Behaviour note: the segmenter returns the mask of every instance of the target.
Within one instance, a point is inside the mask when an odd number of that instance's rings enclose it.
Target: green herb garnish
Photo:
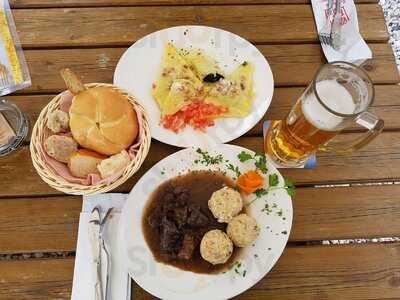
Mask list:
[[[290,179],[286,178],[284,178],[284,187],[290,197],[294,197],[295,195],[295,187],[293,183]]]
[[[287,231],[285,230],[281,232],[282,234],[286,235],[287,233]]]
[[[269,186],[274,187],[272,186],[277,186],[279,183],[279,178],[277,174],[270,174],[269,177]]]
[[[207,151],[203,151],[199,148],[195,151],[198,153],[202,156],[201,160],[196,160],[199,162],[206,165],[206,166],[218,164],[222,162],[223,161],[223,157],[221,154],[214,156],[210,155]]]
[[[268,172],[267,163],[266,155],[263,153],[256,153],[254,157],[255,161],[255,165],[258,170],[259,170],[264,174],[266,174]]]
[[[232,164],[228,164],[227,167],[227,169],[233,171],[236,175],[237,177],[241,176],[241,173],[238,167],[239,166],[235,166]]]
[[[244,162],[248,160],[253,158],[253,157],[250,153],[243,151],[241,151],[237,156],[240,161],[240,162]]]
[[[268,191],[263,188],[259,188],[261,189],[258,189],[254,192],[258,199],[259,198],[260,198],[269,193],[268,192]]]

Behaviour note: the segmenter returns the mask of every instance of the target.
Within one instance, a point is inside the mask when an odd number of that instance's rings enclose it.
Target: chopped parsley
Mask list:
[[[245,277],[247,272],[248,271],[244,270],[243,271],[240,269],[242,265],[241,264],[239,261],[237,261],[233,264],[232,268],[234,268],[234,272],[240,276]]]
[[[266,214],[269,215],[272,211],[272,210],[267,202],[264,207],[261,211],[264,212],[268,213]]]
[[[254,254],[254,257],[257,258],[258,258],[258,254]]]
[[[211,165],[220,164],[222,161],[223,163],[223,157],[221,154],[214,156],[210,155],[207,151],[203,151],[199,148],[195,151],[201,155],[201,159],[199,160],[195,160],[195,163],[201,163],[206,165],[207,166]]]
[[[239,166],[235,166],[232,164],[228,164],[227,167],[227,169],[233,171],[236,175],[237,177],[241,176],[241,173],[238,167]]]
[[[269,177],[269,186],[273,187],[278,185],[279,183],[279,178],[277,174],[270,174]]]
[[[240,162],[244,162],[253,158],[253,157],[250,153],[243,151],[241,151],[237,156],[240,161]]]
[[[258,189],[254,192],[258,199],[259,198],[260,198],[269,193],[268,192],[268,191],[263,188],[259,188],[261,189]]]
[[[275,214],[278,216],[282,216],[283,214],[283,210],[281,209]]]
[[[263,153],[256,153],[254,157],[255,160],[255,164],[256,168],[264,174],[265,174],[268,172],[267,163],[266,155]]]

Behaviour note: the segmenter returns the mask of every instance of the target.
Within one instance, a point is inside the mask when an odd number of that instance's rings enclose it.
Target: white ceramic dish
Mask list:
[[[129,274],[143,289],[156,296],[163,299],[184,300],[227,299],[239,294],[250,288],[267,274],[274,265],[282,253],[288,240],[292,222],[292,205],[291,198],[284,188],[277,188],[271,191],[265,196],[254,201],[248,208],[249,213],[256,219],[261,229],[260,235],[253,245],[245,248],[238,259],[241,264],[238,275],[233,268],[225,273],[210,275],[194,273],[156,262],[144,238],[141,225],[143,210],[151,194],[157,186],[166,180],[191,170],[215,170],[219,169],[226,170],[226,162],[218,165],[206,166],[194,162],[200,157],[194,148],[189,148],[177,152],[160,161],[147,172],[138,182],[132,190],[122,211],[121,226],[121,238],[122,252]],[[229,162],[238,167],[242,173],[255,169],[254,161],[240,162],[236,155],[242,151],[252,152],[242,147],[230,145],[220,145],[217,147],[205,149],[212,155],[222,154]],[[279,186],[283,186],[284,180],[277,170],[268,162],[269,174],[278,174]],[[248,202],[256,196],[252,195],[244,200]],[[228,169],[227,176],[235,176]],[[268,204],[269,210],[265,210],[266,203]],[[269,182],[267,174],[265,182]],[[246,276],[242,275],[246,269]]]
[[[149,116],[151,132],[153,137],[162,142],[180,147],[203,146],[228,142],[239,137],[248,131],[263,117],[271,102],[274,88],[272,71],[267,61],[254,45],[237,35],[220,29],[202,26],[180,26],[166,29],[149,34],[135,43],[123,54],[118,63],[114,75],[114,84],[132,93],[142,102]],[[152,85],[158,77],[165,44],[170,41],[179,48],[200,48],[216,59],[221,69],[227,73],[232,72],[238,65],[244,61],[252,62],[255,66],[254,79],[255,97],[251,114],[244,118],[234,118],[218,119],[213,127],[207,129],[205,133],[193,129],[189,127],[177,134],[160,126],[160,111],[151,94]]]

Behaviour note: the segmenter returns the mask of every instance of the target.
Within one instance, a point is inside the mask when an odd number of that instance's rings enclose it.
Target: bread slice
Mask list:
[[[69,160],[68,166],[72,175],[76,177],[85,178],[90,174],[98,174],[97,165],[103,160],[107,158],[107,157],[92,151],[84,149],[80,149],[72,155]]]
[[[129,164],[130,160],[129,154],[124,150],[120,153],[112,156],[102,161],[101,162],[97,167],[98,171],[100,172],[101,176],[103,179],[108,177],[114,174],[123,169]]]

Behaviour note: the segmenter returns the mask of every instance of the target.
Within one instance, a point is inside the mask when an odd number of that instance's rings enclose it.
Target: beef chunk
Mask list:
[[[161,218],[160,220],[160,215],[157,209],[156,211],[152,211],[154,212],[150,214],[148,218],[148,224],[153,228],[158,228],[160,226]]]
[[[198,227],[202,226],[206,226],[209,222],[208,216],[204,214],[201,210],[200,206],[196,204],[191,204],[189,207],[189,213],[190,213],[187,223],[192,226]]]
[[[167,216],[163,216],[161,220],[160,227],[160,246],[162,250],[166,251],[175,252],[180,246],[180,233],[175,223],[167,218]]]
[[[195,237],[190,234],[186,233],[183,239],[181,248],[178,254],[178,257],[181,259],[189,260],[193,255],[193,253],[197,245],[197,241],[196,241]]]
[[[172,210],[172,215],[175,222],[178,226],[179,227],[181,227],[185,225],[187,221],[188,214],[188,210],[187,206],[180,206],[182,207],[178,207]]]

